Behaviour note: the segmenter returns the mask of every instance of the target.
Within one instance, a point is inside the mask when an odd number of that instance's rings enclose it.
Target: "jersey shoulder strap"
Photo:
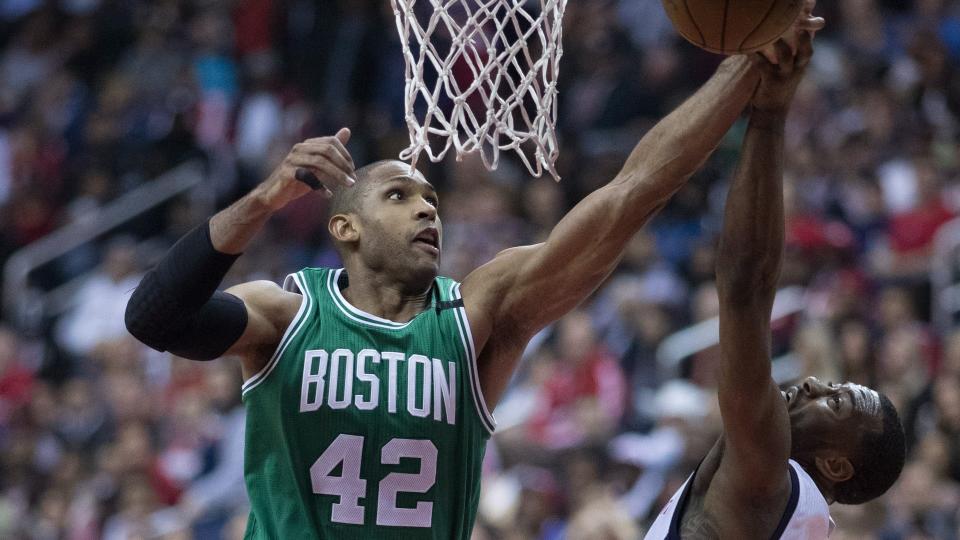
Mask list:
[[[434,307],[440,317],[447,313],[451,313],[464,351],[464,358],[466,362],[470,385],[470,393],[474,403],[475,409],[488,436],[493,434],[496,429],[496,421],[483,394],[480,381],[478,363],[478,351],[476,350],[466,310],[460,288],[462,284],[448,277],[437,277],[435,281],[439,297]]]
[[[438,276],[435,280],[435,291],[432,308],[438,313],[448,310],[458,309],[464,307],[464,303],[459,291],[460,283],[448,277]]]
[[[282,287],[285,291],[303,294],[303,288],[307,288],[313,297],[318,298],[322,293],[325,287],[327,276],[331,270],[327,268],[319,267],[315,268],[307,267],[286,276],[283,283]]]

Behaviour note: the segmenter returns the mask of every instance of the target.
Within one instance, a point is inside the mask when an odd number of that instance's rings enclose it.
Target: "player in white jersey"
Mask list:
[[[792,97],[812,54],[812,33],[803,31],[799,33],[796,56],[784,41],[776,42],[777,66],[757,55],[754,62],[761,67],[763,80],[752,100],[749,126],[727,202],[717,262],[717,283],[720,299],[720,338],[721,360],[718,372],[718,394],[724,433],[692,474],[664,508],[646,535],[647,540],[680,539],[826,539],[834,527],[829,514],[829,503],[861,504],[882,494],[897,479],[905,458],[904,435],[897,413],[888,399],[871,389],[855,384],[825,384],[812,377],[782,393],[770,375],[769,322],[783,252],[784,224],[782,193],[782,166],[785,119]]]

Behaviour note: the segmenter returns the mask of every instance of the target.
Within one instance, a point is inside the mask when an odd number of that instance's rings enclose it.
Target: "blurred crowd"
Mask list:
[[[786,179],[787,251],[781,285],[803,301],[774,321],[772,343],[780,383],[804,374],[871,385],[889,395],[901,412],[910,444],[902,479],[884,497],[861,507],[833,506],[837,539],[960,539],[960,335],[951,285],[960,281],[960,234],[953,220],[960,210],[960,2],[953,0],[836,0],[816,8],[828,21],[788,123]],[[383,0],[0,0],[0,260],[53,231],[80,223],[183,161],[200,160],[214,205],[221,208],[261,180],[296,141],[349,126],[354,133],[349,148],[357,164],[393,157],[409,142],[403,115],[403,67],[391,4]],[[86,276],[63,311],[25,319],[5,305],[0,322],[0,539],[240,538],[248,509],[242,481],[243,414],[237,361],[192,362],[149,351],[127,336],[121,320],[126,298],[157,254],[211,211],[190,197],[179,197],[32,272],[30,290],[48,291],[77,276]],[[744,127],[740,122],[706,165],[632,243],[615,274],[581,307],[536,337],[497,412],[499,427],[487,453],[476,540],[637,538],[714,441],[720,426],[714,388],[717,350],[710,342],[675,359],[663,353],[666,337],[717,316],[713,264],[723,202]],[[567,7],[559,97],[560,181],[530,178],[508,155],[492,174],[472,158],[419,166],[439,189],[445,228],[443,273],[458,279],[505,247],[542,240],[561,216],[584,195],[612,178],[642,133],[708,78],[720,59],[678,40],[656,0],[574,0]],[[263,278],[276,280],[301,267],[338,264],[325,232],[324,199],[310,195],[278,214],[235,266],[225,284]]]

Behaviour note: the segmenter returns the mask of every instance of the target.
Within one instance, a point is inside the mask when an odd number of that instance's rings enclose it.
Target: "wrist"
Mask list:
[[[245,210],[252,215],[258,216],[265,215],[270,215],[280,209],[284,203],[278,201],[276,194],[271,192],[270,186],[266,184],[261,184],[257,186],[244,197],[245,201]]]
[[[788,111],[788,107],[768,107],[760,108],[753,106],[751,108],[749,122],[750,126],[770,130],[777,130],[782,131],[785,127]]]
[[[248,243],[275,211],[271,205],[269,196],[258,187],[253,190],[230,206],[213,216],[209,221],[211,243],[216,251],[229,255],[238,255],[244,251]]]
[[[752,81],[755,76],[759,81],[759,71],[753,64],[746,55],[733,55],[724,59],[718,67],[717,72],[722,73],[730,77],[737,78],[748,78]]]
[[[749,59],[747,55],[741,54],[736,54],[728,56],[721,62],[720,66],[724,68],[750,67],[752,64]]]

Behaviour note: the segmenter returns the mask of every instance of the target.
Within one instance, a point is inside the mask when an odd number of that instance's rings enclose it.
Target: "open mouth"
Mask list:
[[[439,251],[439,233],[437,229],[430,227],[420,232],[414,239],[414,243],[429,246],[432,250]]]

